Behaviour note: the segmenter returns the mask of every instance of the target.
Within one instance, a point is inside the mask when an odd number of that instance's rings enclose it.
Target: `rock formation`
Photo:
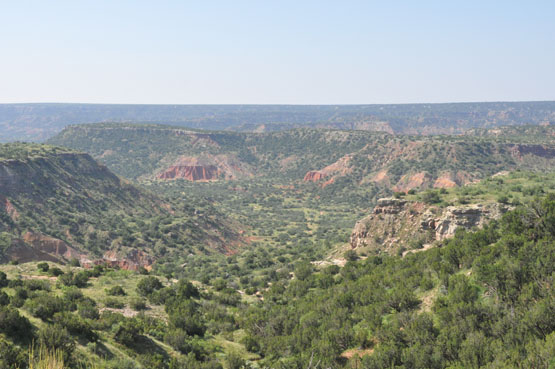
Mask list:
[[[245,164],[240,161],[235,157],[230,155],[212,155],[207,154],[197,157],[190,156],[181,158],[171,166],[157,175],[156,178],[166,180],[183,179],[191,181],[212,181],[222,179],[231,180],[243,177],[249,177],[253,175],[251,169]]]
[[[385,252],[394,253],[402,247],[406,249],[422,247],[426,244],[452,237],[458,228],[470,229],[474,227],[482,227],[487,221],[498,218],[509,209],[506,205],[495,203],[441,207],[427,205],[421,202],[410,201],[392,198],[379,199],[370,215],[356,223],[350,238],[351,248],[367,248],[375,252]]]
[[[352,169],[350,165],[350,162],[352,158],[351,155],[346,155],[342,157],[342,158],[320,170],[316,170],[307,172],[304,177],[304,181],[317,182],[327,177],[332,177],[325,183],[329,184],[333,183],[333,177],[345,175],[352,172]]]
[[[327,176],[326,174],[321,171],[310,171],[308,172],[307,172],[303,180],[306,182],[317,182],[321,180]]]

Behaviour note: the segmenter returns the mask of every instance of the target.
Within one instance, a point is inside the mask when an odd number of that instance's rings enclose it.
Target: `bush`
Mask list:
[[[4,369],[15,368],[21,368],[27,366],[27,353],[20,349],[16,346],[0,338],[0,368]]]
[[[80,336],[91,342],[97,341],[98,336],[87,322],[80,317],[74,314],[67,312],[63,312],[61,313],[56,313],[53,318],[53,321],[68,330],[68,332],[75,336]]]
[[[228,353],[226,357],[227,368],[230,369],[243,369],[247,366],[245,361],[238,352],[233,351],[233,352]]]
[[[441,202],[441,199],[438,192],[434,191],[428,191],[422,194],[422,201],[428,204],[436,204]]]
[[[257,340],[251,336],[246,336],[241,340],[248,352],[258,353],[260,349],[260,346]]]
[[[115,327],[114,338],[117,342],[129,347],[133,346],[142,333],[141,325],[134,319],[126,319],[121,322]]]
[[[180,329],[174,329],[167,332],[164,336],[164,341],[171,346],[183,354],[187,354],[192,351],[192,346],[190,342],[190,338],[184,330]]]
[[[32,325],[26,317],[20,315],[16,309],[9,307],[0,307],[0,333],[3,333],[12,338],[17,340],[24,341],[31,337],[32,333]]]
[[[354,261],[358,259],[358,255],[357,254],[354,250],[350,249],[352,250],[347,250],[344,254],[344,258],[348,261]]]
[[[142,279],[141,280],[137,285],[137,290],[139,294],[143,296],[147,296],[151,294],[155,291],[161,289],[163,286],[159,279],[153,276],[148,276]]]
[[[61,269],[57,267],[53,267],[48,270],[48,273],[49,275],[57,277],[64,274],[64,273]]]
[[[86,288],[89,277],[88,273],[85,271],[81,271],[75,274],[73,272],[69,272],[59,276],[58,279],[58,283],[65,286],[75,286],[81,288]]]
[[[130,306],[133,310],[137,311],[141,311],[146,310],[147,307],[146,304],[145,300],[144,300],[140,298],[135,298],[130,301]]]
[[[0,288],[1,288],[5,287],[9,285],[11,281],[10,282],[7,278],[7,276],[4,272],[0,271]]]
[[[45,294],[46,295],[40,295],[32,299],[27,301],[25,305],[28,311],[34,316],[39,318],[43,320],[47,320],[53,317],[54,313],[60,312],[64,310],[66,305],[62,299],[58,297]]]
[[[63,295],[64,299],[71,302],[76,302],[82,299],[84,296],[80,289],[76,287],[72,286],[73,287],[66,288]]]
[[[8,295],[5,292],[1,291],[0,292],[0,306],[5,306],[9,304],[10,303],[10,299]]]
[[[37,269],[42,272],[48,272],[49,268],[49,264],[45,262],[40,262],[42,263],[37,264]]]
[[[95,320],[99,318],[99,312],[97,308],[94,303],[87,300],[83,300],[85,301],[80,302],[78,306],[78,315],[84,318]]]
[[[49,282],[44,280],[30,279],[24,281],[24,286],[27,290],[32,291],[42,290],[43,291],[50,291],[51,287]]]
[[[118,286],[114,286],[108,289],[106,289],[106,294],[110,296],[125,296],[126,294],[124,290],[121,286],[117,285]]]
[[[507,195],[503,194],[497,197],[497,202],[503,204],[507,204],[509,203],[509,199]]]
[[[45,347],[53,351],[60,350],[63,354],[64,362],[68,362],[75,348],[75,344],[73,340],[70,336],[66,328],[65,328],[59,324],[52,325],[46,325],[40,329],[38,336],[40,345]]]
[[[120,309],[124,308],[125,304],[119,300],[115,298],[107,298],[104,303],[106,307],[118,309]]]

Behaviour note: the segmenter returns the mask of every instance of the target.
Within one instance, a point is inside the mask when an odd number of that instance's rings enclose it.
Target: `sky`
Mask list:
[[[45,102],[189,104],[348,104],[555,100],[555,1],[446,1],[262,0],[134,1],[118,0],[19,1],[0,0],[0,103]]]

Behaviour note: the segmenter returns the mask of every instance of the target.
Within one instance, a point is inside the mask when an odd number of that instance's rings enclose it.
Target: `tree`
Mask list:
[[[163,286],[159,279],[153,276],[148,276],[141,279],[137,285],[137,291],[140,295],[144,296],[148,296],[153,293],[153,292],[162,288]]]

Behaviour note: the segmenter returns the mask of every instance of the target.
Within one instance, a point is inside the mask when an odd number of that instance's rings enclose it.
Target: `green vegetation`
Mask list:
[[[50,142],[88,152],[108,166],[98,165],[90,156],[57,147],[22,144],[0,145],[0,257],[12,263],[0,267],[0,367],[36,367],[43,359],[61,367],[197,369],[272,368],[471,368],[552,367],[555,346],[554,303],[555,159],[551,127],[522,127],[502,133],[476,130],[465,136],[395,136],[386,133],[308,129],[262,133],[199,131],[160,125],[98,124],[69,127]],[[480,230],[458,230],[453,238],[430,245],[432,232],[394,241],[399,252],[392,256],[362,248],[352,250],[348,242],[354,223],[372,211],[377,198],[386,196],[412,201],[423,209],[472,204],[502,203],[509,212]],[[156,175],[182,158],[203,156],[234,159],[219,165],[237,165],[234,180],[223,180],[223,175],[202,182],[156,179]],[[109,172],[132,179],[133,185]],[[393,225],[383,231],[391,236]]]
[[[2,292],[9,296],[8,304],[0,308],[0,347],[8,361],[25,368],[27,361],[22,353],[34,341],[58,353],[69,368],[93,360],[105,367],[199,368],[232,367],[241,367],[248,361],[259,367],[307,367],[314,359],[326,367],[398,368],[515,367],[522,364],[528,367],[548,368],[553,365],[555,293],[553,277],[555,273],[555,195],[548,195],[519,206],[502,218],[475,232],[462,231],[439,247],[401,258],[394,256],[374,256],[357,260],[353,255],[344,267],[316,267],[310,262],[295,262],[292,278],[288,273],[279,275],[263,293],[263,300],[242,297],[223,279],[212,280],[213,287],[193,284],[184,280],[167,282],[158,277],[100,267],[93,271],[67,266],[64,275],[98,275],[84,286],[77,287],[42,279],[36,263],[1,267],[6,275]],[[129,314],[125,308],[140,297],[147,298],[146,311]],[[124,307],[111,308],[105,301],[106,291],[119,291],[119,287],[128,294],[111,297]],[[84,307],[98,312],[90,315]]]
[[[121,259],[140,248],[153,255],[165,255],[172,252],[188,253],[197,252],[197,247],[208,239],[210,246],[205,252],[215,251],[223,247],[223,243],[235,239],[233,229],[208,203],[199,201],[194,206],[187,203],[163,200],[120,179],[103,166],[98,165],[88,154],[72,153],[60,148],[30,144],[0,144],[0,155],[5,155],[9,160],[0,156],[0,189],[0,260],[18,259],[18,251],[11,247],[22,239],[32,245],[43,242],[45,237],[62,241],[70,247],[97,257],[102,256],[107,250],[116,251]],[[75,258],[74,262],[77,266],[80,262]]]
[[[325,367],[400,368],[473,368],[484,367],[503,368],[524,366],[548,368],[554,365],[555,326],[552,318],[555,307],[553,283],[555,259],[555,227],[555,196],[549,196],[509,213],[500,222],[494,222],[478,232],[461,232],[441,247],[405,257],[370,257],[365,260],[350,262],[332,280],[332,286],[320,287],[318,281],[326,275],[326,269],[289,281],[280,289],[271,288],[265,295],[264,302],[250,308],[244,319],[248,333],[259,345],[257,351],[264,357],[263,364],[272,367],[307,367],[314,357]],[[357,353],[348,360],[345,352]]]
[[[10,367],[31,368],[42,360],[52,360],[52,355],[65,364],[59,367],[88,367],[89,363],[94,363],[96,368],[146,367],[151,368],[223,368],[216,362],[237,360],[237,350],[228,350],[226,337],[239,328],[237,318],[245,306],[240,298],[232,302],[226,297],[231,291],[220,291],[207,287],[198,287],[186,281],[163,282],[159,277],[141,275],[135,272],[98,267],[93,270],[66,266],[64,274],[56,279],[42,279],[42,275],[37,266],[42,263],[27,263],[15,266],[2,265],[5,283],[0,293],[8,298],[0,307],[0,364]],[[66,286],[65,275],[89,275],[88,283],[78,286]],[[116,295],[106,299],[106,291],[117,291]],[[41,348],[33,353],[33,341]],[[121,290],[128,291],[124,296],[120,294]],[[243,348],[240,355],[246,355]],[[248,354],[251,359],[257,356]]]

